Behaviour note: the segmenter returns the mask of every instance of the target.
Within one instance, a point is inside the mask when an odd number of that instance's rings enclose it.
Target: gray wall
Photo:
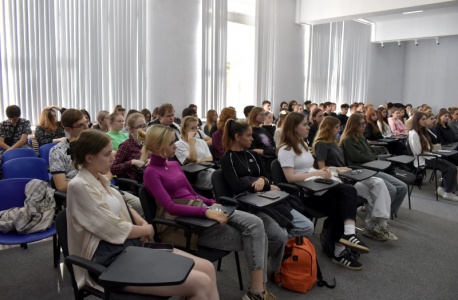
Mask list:
[[[397,43],[387,43],[383,49],[379,44],[372,43],[370,47],[369,72],[369,76],[366,97],[366,102],[373,104],[377,107],[388,102],[399,103],[403,103],[403,88],[404,66],[406,47],[404,46],[398,47]]]
[[[419,46],[415,46],[413,42],[408,43],[406,47],[405,63],[403,97],[405,103],[410,103],[416,106],[426,103],[432,107],[435,114],[440,108],[445,107],[458,106],[458,36],[440,38],[440,45],[436,45],[435,40],[419,40]]]
[[[152,0],[148,3],[147,40],[147,49],[152,49],[147,55],[147,88],[148,108],[152,109],[164,103],[171,103],[176,109],[176,115],[180,118],[183,109],[192,103],[199,105],[201,101],[201,63],[202,59],[201,50],[201,40],[202,36],[201,23],[201,0],[182,0],[176,1]]]
[[[274,87],[274,99],[273,108],[276,113],[282,100],[287,102],[295,100],[302,105],[305,100],[305,63],[304,65],[306,47],[305,42],[305,26],[301,26],[295,23],[295,18],[296,0],[277,0],[276,6],[275,43]]]

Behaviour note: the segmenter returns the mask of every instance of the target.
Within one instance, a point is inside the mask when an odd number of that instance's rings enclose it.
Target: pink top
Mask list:
[[[391,118],[388,118],[389,125],[393,134],[395,135],[406,134],[408,133],[408,131],[401,120],[392,118],[394,117],[389,117]]]
[[[205,217],[205,212],[207,208],[203,207],[195,207],[173,203],[172,199],[187,199],[191,200],[197,197],[203,201],[208,206],[214,205],[215,201],[199,195],[193,190],[182,169],[178,161],[166,161],[166,159],[152,154],[151,156],[150,163],[144,172],[144,185],[149,194],[155,198],[169,214],[177,216],[188,216]]]

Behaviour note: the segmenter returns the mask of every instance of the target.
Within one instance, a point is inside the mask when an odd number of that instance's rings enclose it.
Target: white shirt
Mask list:
[[[108,205],[114,214],[118,217],[121,209],[121,204],[118,199],[114,196],[109,194],[106,195],[106,200]]]
[[[181,140],[177,142],[176,143],[177,148],[175,154],[180,163],[183,164],[187,161],[186,160],[189,155],[190,149],[189,143],[184,141],[185,140]],[[202,139],[196,139],[195,147],[196,149],[197,155],[197,159],[198,161],[208,157],[212,156],[208,146],[204,140]]]
[[[278,150],[278,160],[282,168],[285,167],[294,167],[294,174],[306,173],[311,172],[315,170],[313,167],[314,159],[310,151],[306,151],[301,145],[300,148],[302,151],[302,155],[296,155],[293,149],[286,150],[284,145]]]
[[[382,127],[382,125],[380,121],[377,121],[377,124],[383,137],[390,137],[392,136],[392,132],[390,126],[385,122],[383,122],[384,125],[386,130],[384,131]]]
[[[417,156],[422,153],[422,150],[419,134],[414,130],[410,130],[408,136],[408,140],[410,148],[415,157],[414,164],[415,167],[418,167],[418,160],[420,165],[421,166],[425,165],[425,159],[434,159],[434,157],[430,156],[420,156],[417,161]],[[425,154],[433,154],[430,152],[423,152]]]

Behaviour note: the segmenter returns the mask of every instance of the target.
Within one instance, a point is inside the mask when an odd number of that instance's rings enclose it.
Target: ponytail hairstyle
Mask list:
[[[376,122],[372,121],[371,117],[375,114],[378,114],[378,112],[377,110],[369,109],[366,114],[366,120],[368,124],[367,125],[372,127],[374,135],[375,134],[380,134],[380,130],[377,125]],[[378,116],[377,117],[378,119]]]
[[[290,112],[286,118],[282,129],[280,141],[280,145],[277,149],[277,155],[280,148],[284,146],[287,151],[292,149],[296,155],[301,155],[302,151],[299,146],[300,144],[304,150],[308,151],[308,147],[305,142],[303,138],[298,136],[296,132],[296,128],[306,117],[304,114],[296,112]]]
[[[160,124],[156,124],[149,128],[146,134],[146,139],[143,147],[142,148],[142,153],[141,160],[145,160],[148,156],[151,151],[157,150],[159,157],[166,158],[165,148],[169,146],[171,140],[175,138],[175,131],[169,126],[165,126]]]
[[[241,135],[251,126],[246,123],[247,122],[241,121],[237,121],[233,119],[229,119],[226,123],[223,134],[222,142],[224,151],[227,151],[231,149],[235,140],[235,138],[236,134]]]
[[[337,144],[337,138],[333,133],[335,127],[341,124],[340,120],[338,118],[330,116],[326,116],[320,124],[320,126],[315,138],[313,144],[312,148],[314,149],[316,144],[319,142],[328,143],[333,143]]]
[[[431,140],[427,131],[427,127],[425,126],[421,126],[419,123],[420,119],[424,116],[428,117],[426,116],[428,115],[422,112],[418,112],[413,115],[412,120],[412,130],[416,131],[418,133],[420,140],[422,150],[422,154],[424,152],[430,152],[432,149],[432,144]]]
[[[360,124],[361,120],[365,120],[364,115],[363,115],[359,113],[355,113],[350,116],[348,120],[344,131],[341,137],[340,141],[340,145],[342,145],[345,140],[351,138],[355,140],[357,142],[359,142],[359,137],[365,137],[357,131]]]
[[[70,142],[68,151],[71,157],[72,165],[76,170],[80,170],[80,166],[83,166],[86,162],[86,155],[96,155],[101,151],[111,142],[111,138],[106,134],[98,130],[89,129],[81,132],[78,138]]]

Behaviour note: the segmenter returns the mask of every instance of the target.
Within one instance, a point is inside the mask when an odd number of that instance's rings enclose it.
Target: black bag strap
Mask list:
[[[329,284],[325,281],[323,279],[322,273],[318,263],[318,260],[316,260],[317,268],[317,286],[321,287],[326,286],[327,288],[334,289],[336,285],[336,281],[334,276],[334,284],[332,285]]]

